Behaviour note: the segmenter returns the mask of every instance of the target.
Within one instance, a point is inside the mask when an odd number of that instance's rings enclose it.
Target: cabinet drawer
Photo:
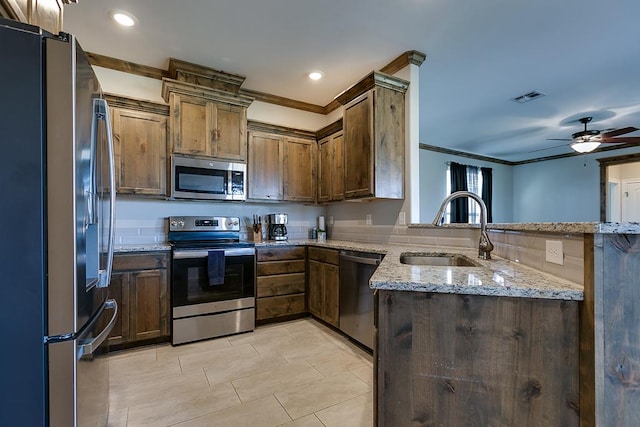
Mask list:
[[[332,264],[339,265],[339,252],[336,250],[319,248],[313,247],[309,247],[309,259]]]
[[[256,304],[256,313],[257,320],[263,320],[283,316],[302,313],[305,313],[305,298],[304,294],[297,294],[299,295],[277,296],[257,299]]]
[[[296,273],[292,274],[288,274],[267,276],[257,278],[257,298],[263,297],[303,293],[305,292],[305,273]]]
[[[139,253],[115,254],[113,262],[113,270],[116,271],[140,270],[155,269],[165,269],[168,267],[169,257],[169,252],[156,252],[154,253]]]
[[[266,261],[275,261],[284,260],[305,259],[305,246],[301,246],[297,247],[266,248],[257,250],[257,262]]]
[[[281,274],[296,273],[300,273],[305,271],[305,260],[294,260],[292,261],[279,261],[263,263],[257,263],[257,276],[264,276]]]

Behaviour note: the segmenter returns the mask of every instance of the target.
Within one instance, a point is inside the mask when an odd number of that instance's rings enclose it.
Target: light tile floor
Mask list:
[[[111,408],[109,426],[216,426],[235,427],[248,426],[329,427],[333,426],[348,427],[373,426],[373,376],[372,357],[342,336],[310,318],[300,320],[259,327],[253,332],[175,347],[164,345],[116,353],[110,356]]]

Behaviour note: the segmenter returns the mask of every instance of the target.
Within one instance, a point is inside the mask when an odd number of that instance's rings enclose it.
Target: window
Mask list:
[[[483,185],[483,169],[485,169],[485,175],[489,170],[489,176],[491,169],[486,168],[482,168],[475,166],[465,165],[466,169],[466,182],[468,191],[476,194],[484,200],[488,210],[490,213],[490,206],[491,202],[486,195],[482,195]],[[473,224],[480,224],[480,206],[473,200],[468,198],[468,223]],[[452,191],[451,163],[447,163],[446,174],[446,194],[450,195]],[[451,213],[452,203],[449,203],[445,212],[445,223],[451,223]]]

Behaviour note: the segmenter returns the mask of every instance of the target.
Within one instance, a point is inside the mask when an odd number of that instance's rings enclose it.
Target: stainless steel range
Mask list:
[[[198,216],[169,217],[169,227],[168,240],[172,247],[171,300],[172,310],[172,341],[173,345],[249,331],[255,329],[255,250],[254,243],[239,242],[240,221],[238,217]]]

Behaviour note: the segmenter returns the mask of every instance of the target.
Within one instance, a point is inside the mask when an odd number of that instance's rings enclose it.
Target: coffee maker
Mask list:
[[[287,240],[287,231],[286,226],[288,219],[287,214],[268,214],[268,237],[270,240],[283,241]]]

